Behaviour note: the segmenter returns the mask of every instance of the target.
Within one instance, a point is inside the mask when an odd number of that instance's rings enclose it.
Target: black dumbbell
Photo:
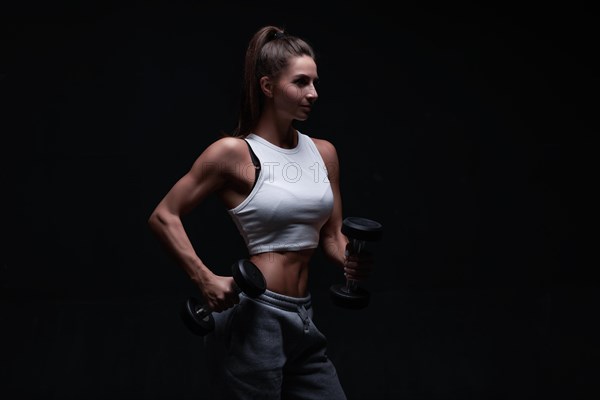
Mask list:
[[[266,291],[266,282],[261,272],[255,264],[246,259],[241,259],[232,265],[232,274],[235,284],[235,289],[238,294],[242,292],[250,297],[257,297]],[[214,319],[212,315],[212,310],[208,305],[202,304],[197,298],[191,297],[186,300],[182,309],[181,316],[184,323],[190,331],[199,336],[203,336],[214,330]]]
[[[374,242],[381,239],[383,231],[383,226],[378,222],[370,219],[358,217],[349,217],[344,219],[341,232],[348,237],[350,241],[350,254],[358,254],[364,251],[368,242]],[[354,309],[363,308],[368,305],[370,298],[370,293],[365,289],[360,287],[356,280],[347,279],[345,284],[335,284],[330,287],[330,295],[334,304],[344,308]]]

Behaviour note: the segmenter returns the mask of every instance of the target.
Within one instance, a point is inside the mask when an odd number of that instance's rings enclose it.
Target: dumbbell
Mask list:
[[[343,220],[341,232],[350,240],[350,254],[357,255],[364,251],[368,242],[374,242],[381,239],[383,231],[383,226],[378,222],[370,219],[359,217],[348,217]],[[359,287],[357,280],[347,279],[345,284],[335,284],[330,287],[330,296],[334,304],[343,308],[356,309],[363,308],[368,305],[370,298],[370,294],[366,289]]]
[[[246,259],[241,259],[232,265],[232,274],[235,284],[235,289],[238,294],[242,292],[250,297],[257,297],[266,291],[266,282],[261,272],[255,264]],[[190,297],[185,302],[181,312],[181,316],[184,323],[192,333],[200,336],[204,336],[214,330],[215,325],[212,310],[208,305],[201,303],[196,297]]]

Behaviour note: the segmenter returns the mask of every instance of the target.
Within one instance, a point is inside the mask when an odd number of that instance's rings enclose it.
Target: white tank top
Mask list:
[[[318,247],[320,229],[330,217],[333,206],[333,195],[327,175],[327,169],[316,146],[310,137],[298,132],[298,145],[291,149],[281,148],[254,134],[250,134],[245,138],[260,161],[260,173],[251,192],[243,202],[228,211],[245,241],[250,255],[273,251],[296,251]]]

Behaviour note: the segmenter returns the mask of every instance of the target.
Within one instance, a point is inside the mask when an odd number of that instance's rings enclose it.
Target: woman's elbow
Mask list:
[[[148,218],[147,222],[151,230],[156,232],[157,231],[163,226],[166,224],[166,219],[165,217],[159,208],[155,208]]]

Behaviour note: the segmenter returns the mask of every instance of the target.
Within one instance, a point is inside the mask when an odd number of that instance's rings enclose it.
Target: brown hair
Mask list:
[[[231,136],[245,137],[253,130],[261,114],[264,102],[264,96],[260,88],[259,82],[261,77],[266,76],[274,78],[287,66],[290,58],[307,55],[315,59],[315,53],[313,49],[305,40],[289,34],[282,28],[275,26],[264,26],[253,35],[246,50],[241,101],[237,125]]]

